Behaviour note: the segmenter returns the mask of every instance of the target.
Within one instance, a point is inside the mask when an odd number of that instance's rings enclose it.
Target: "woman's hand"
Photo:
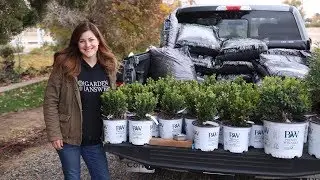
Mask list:
[[[52,141],[52,145],[56,150],[60,150],[63,149],[63,141],[61,140],[54,140],[56,141]]]

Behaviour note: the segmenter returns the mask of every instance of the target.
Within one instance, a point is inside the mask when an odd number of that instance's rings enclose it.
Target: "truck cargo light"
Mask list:
[[[247,11],[251,10],[251,7],[249,6],[219,6],[215,9],[218,11],[238,11],[242,10]]]

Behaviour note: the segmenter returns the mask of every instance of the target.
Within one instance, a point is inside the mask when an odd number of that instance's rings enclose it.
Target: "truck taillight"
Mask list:
[[[251,7],[249,6],[238,6],[230,5],[228,6],[219,6],[215,9],[218,11],[241,11],[239,10],[247,11],[251,10]]]
[[[239,11],[241,8],[241,6],[226,6],[226,10],[229,11]]]

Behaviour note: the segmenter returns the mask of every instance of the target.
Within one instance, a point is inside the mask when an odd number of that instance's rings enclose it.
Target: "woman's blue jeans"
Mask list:
[[[61,162],[65,180],[80,180],[80,155],[86,164],[90,174],[92,180],[109,180],[110,178],[105,150],[104,152],[102,144],[94,145],[82,146],[72,145],[64,143],[63,149],[57,151]]]

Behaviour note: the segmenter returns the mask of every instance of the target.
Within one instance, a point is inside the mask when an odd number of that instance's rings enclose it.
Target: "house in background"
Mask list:
[[[20,34],[14,37],[10,43],[13,47],[23,47],[23,52],[27,53],[31,51],[32,49],[41,47],[44,43],[53,44],[55,43],[51,36],[50,37],[50,33],[44,31],[43,29],[39,28],[28,28],[25,30]]]

